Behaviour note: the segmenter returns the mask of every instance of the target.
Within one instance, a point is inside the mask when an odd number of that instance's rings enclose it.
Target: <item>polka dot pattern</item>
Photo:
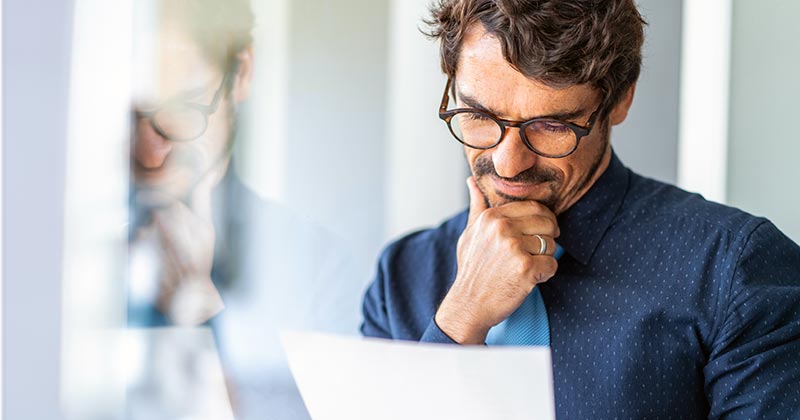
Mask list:
[[[539,287],[549,316],[557,417],[563,419],[603,418],[646,419],[800,418],[800,248],[768,221],[638,175],[625,168],[614,155],[610,167],[584,197],[558,219],[562,234],[558,241],[566,250],[555,277]],[[466,223],[465,211],[436,228],[414,233],[388,246],[381,257],[376,278],[364,298],[364,335],[409,340],[453,343],[433,322],[433,315],[456,275],[455,245]]]

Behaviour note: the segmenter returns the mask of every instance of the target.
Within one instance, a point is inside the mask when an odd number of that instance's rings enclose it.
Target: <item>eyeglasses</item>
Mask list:
[[[136,115],[140,118],[148,118],[153,129],[160,135],[169,141],[185,142],[194,140],[204,134],[207,128],[209,116],[217,111],[223,95],[224,90],[231,78],[232,71],[226,71],[221,83],[209,105],[185,102],[178,99],[169,101],[154,110],[145,112],[137,111]]]
[[[590,134],[602,106],[602,102],[591,115],[586,126],[581,126],[547,117],[537,118],[522,122],[502,119],[490,113],[472,108],[462,108],[447,110],[449,99],[449,92],[452,82],[452,78],[448,78],[439,111],[439,118],[446,122],[451,133],[459,142],[469,147],[483,150],[490,149],[496,146],[503,140],[508,129],[512,127],[519,128],[521,137],[526,147],[538,155],[549,158],[560,158],[568,156],[576,150],[581,139]]]

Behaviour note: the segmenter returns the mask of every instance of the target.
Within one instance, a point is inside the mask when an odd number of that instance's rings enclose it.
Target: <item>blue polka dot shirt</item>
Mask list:
[[[566,251],[553,278],[539,286],[549,316],[556,412],[559,419],[796,419],[800,418],[800,248],[768,221],[631,172],[614,155],[607,170],[577,203],[558,217],[561,234],[559,242]],[[364,298],[362,333],[367,336],[441,343],[454,343],[432,322],[436,310],[456,276],[456,243],[467,222],[466,210],[436,228],[413,233],[389,245],[380,256],[377,273]]]

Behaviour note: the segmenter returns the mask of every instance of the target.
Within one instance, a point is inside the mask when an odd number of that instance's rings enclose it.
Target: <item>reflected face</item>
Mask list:
[[[517,128],[510,128],[500,144],[488,150],[481,150],[465,147],[466,156],[474,177],[490,206],[498,206],[513,201],[532,200],[542,203],[558,214],[570,207],[586,192],[607,166],[611,156],[608,121],[598,119],[590,134],[582,138],[576,151],[564,158],[545,158],[536,154],[525,146]],[[488,34],[478,23],[467,34],[463,42],[455,78],[455,101],[458,108],[482,108],[503,119],[523,121],[538,117],[556,115],[575,115],[564,120],[584,127],[603,99],[597,91],[588,85],[574,85],[560,90],[528,78],[514,68],[503,58],[500,41]]]
[[[138,190],[149,193],[143,200],[153,200],[182,199],[191,194],[193,188],[207,176],[215,176],[220,166],[226,167],[234,122],[233,104],[228,93],[229,86],[221,86],[226,72],[207,60],[199,46],[192,42],[180,29],[178,25],[170,25],[165,23],[157,36],[157,42],[143,48],[153,47],[151,51],[139,52],[140,56],[153,58],[147,63],[138,63],[141,67],[135,74],[134,110],[135,117],[131,153],[132,176]],[[202,133],[189,141],[174,141],[165,136],[174,131]],[[214,104],[215,93],[218,97],[215,109],[207,107]],[[202,109],[208,112],[207,121],[203,112],[195,112]]]

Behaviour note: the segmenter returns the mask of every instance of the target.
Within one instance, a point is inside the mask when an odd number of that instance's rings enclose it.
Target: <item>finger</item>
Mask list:
[[[467,178],[467,182],[470,198],[470,206],[468,220],[468,225],[472,225],[482,212],[486,210],[488,207],[485,197],[475,182],[474,177],[471,176]]]
[[[555,275],[558,267],[558,261],[549,256],[533,256],[534,262],[536,269],[534,273],[534,281],[538,284],[546,282]]]
[[[536,235],[534,234],[546,235],[555,238],[560,237],[560,229],[556,220],[552,217],[536,215],[524,216],[526,217],[512,218],[508,219],[510,224],[515,231],[523,235]]]
[[[213,240],[213,223],[196,214],[189,206],[180,201],[175,201],[169,206],[154,213],[154,221],[158,221],[157,226],[160,232],[165,232],[183,239],[180,244],[185,245],[198,245],[199,242]]]
[[[521,237],[523,249],[529,254],[535,256],[547,256],[551,257],[555,254],[557,246],[555,241],[551,236],[540,234],[536,235],[525,236]],[[544,247],[542,246],[542,242],[544,242]]]
[[[545,282],[554,276],[558,267],[558,263],[556,259],[550,256],[542,255],[524,255],[523,269],[524,271],[519,278],[521,280],[526,282],[528,287],[528,291],[532,290],[537,284]]]
[[[207,256],[209,247],[213,247],[213,227],[198,217],[184,204],[180,202],[175,202],[167,208],[154,213],[153,221],[158,232],[161,245],[166,257],[181,271],[191,270],[193,266],[202,265]]]
[[[495,208],[499,215],[510,218],[523,217],[531,215],[551,216],[555,221],[556,217],[555,215],[549,208],[538,202],[530,200],[524,201],[515,201],[504,204]]]

